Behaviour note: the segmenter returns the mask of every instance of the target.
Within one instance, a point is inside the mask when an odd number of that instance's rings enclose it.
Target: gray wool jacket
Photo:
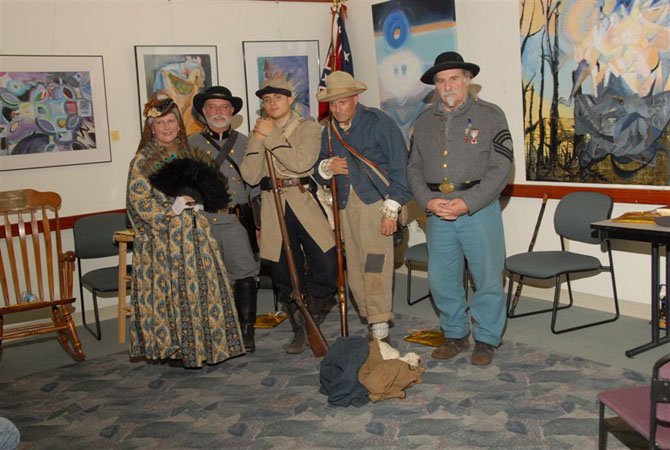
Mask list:
[[[502,110],[494,104],[477,99],[469,95],[462,107],[455,111],[446,112],[438,102],[419,115],[415,124],[407,171],[408,181],[414,196],[423,209],[432,198],[463,199],[469,210],[469,214],[473,214],[497,199],[507,183],[513,164],[513,146],[506,118]],[[431,191],[426,183],[440,183],[445,180],[455,184],[478,181],[479,183],[465,190],[457,190],[448,194]]]

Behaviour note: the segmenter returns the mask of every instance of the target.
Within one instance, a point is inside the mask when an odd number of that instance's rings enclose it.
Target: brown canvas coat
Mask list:
[[[273,150],[276,171],[278,178],[282,179],[306,177],[311,175],[319,154],[321,142],[321,126],[312,119],[303,119],[294,111],[290,120],[282,129],[277,128],[263,140],[251,135],[240,168],[242,176],[249,185],[257,185],[263,177],[269,176],[265,153],[266,149]],[[324,252],[334,247],[334,234],[326,217],[312,194],[298,186],[281,188],[281,197],[284,208],[287,202],[305,229]],[[277,262],[281,254],[282,240],[276,208],[272,191],[263,191],[261,195],[261,236],[259,244],[261,258]]]

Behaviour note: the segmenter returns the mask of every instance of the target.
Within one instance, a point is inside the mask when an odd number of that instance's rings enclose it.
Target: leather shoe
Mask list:
[[[459,339],[451,338],[446,338],[444,343],[439,347],[432,352],[431,355],[433,358],[438,359],[448,360],[469,349],[470,343],[469,334],[464,337]]]
[[[471,364],[476,365],[488,365],[492,362],[494,354],[495,347],[493,345],[483,342],[475,341],[475,348],[472,354],[471,360]]]

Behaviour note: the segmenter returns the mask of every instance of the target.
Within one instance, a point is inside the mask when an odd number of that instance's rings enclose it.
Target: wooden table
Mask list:
[[[130,307],[126,306],[127,284],[131,280],[126,270],[127,264],[127,244],[134,242],[134,231],[130,229],[113,232],[113,239],[118,245],[119,266],[118,275],[118,342],[124,344],[126,333],[126,315],[130,313]]]
[[[602,238],[617,239],[642,242],[649,242],[651,246],[651,341],[625,352],[626,356],[630,358],[638,354],[670,342],[670,329],[666,318],[665,336],[661,336],[659,324],[659,309],[661,293],[659,246],[665,246],[666,252],[666,283],[670,281],[670,228],[648,223],[637,223],[619,222],[612,220],[604,220],[590,224],[591,227],[599,232]],[[668,299],[668,285],[665,289],[666,299]]]

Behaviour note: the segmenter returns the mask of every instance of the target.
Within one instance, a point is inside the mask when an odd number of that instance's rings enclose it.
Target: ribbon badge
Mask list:
[[[477,144],[477,138],[479,130],[475,128],[472,128],[470,132],[471,139],[470,141],[472,145]]]

